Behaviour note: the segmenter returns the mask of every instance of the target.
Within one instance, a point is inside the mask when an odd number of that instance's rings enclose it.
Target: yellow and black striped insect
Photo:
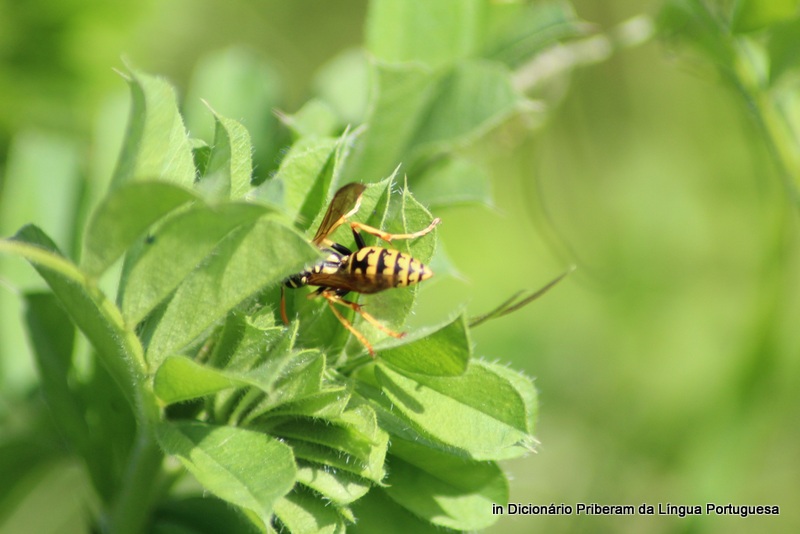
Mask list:
[[[395,332],[382,325],[376,318],[364,311],[361,305],[342,298],[350,292],[369,294],[392,288],[409,286],[430,278],[433,274],[430,268],[408,254],[392,249],[375,246],[367,246],[359,230],[389,242],[395,239],[413,239],[427,234],[440,222],[439,218],[434,219],[428,227],[418,232],[403,234],[391,234],[365,224],[347,220],[359,210],[365,185],[353,183],[341,187],[334,196],[312,241],[318,247],[326,254],[325,258],[312,266],[286,279],[282,288],[281,303],[281,316],[284,323],[289,324],[285,306],[284,287],[297,288],[305,286],[318,286],[317,290],[307,296],[311,298],[320,296],[326,299],[333,314],[367,349],[371,356],[375,357],[375,351],[364,335],[360,332],[334,307],[335,303],[353,310],[368,322],[389,335],[398,338],[405,334]],[[335,229],[348,221],[357,246],[356,252],[327,238]]]

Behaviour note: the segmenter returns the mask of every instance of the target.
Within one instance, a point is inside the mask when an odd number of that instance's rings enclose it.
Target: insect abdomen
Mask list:
[[[433,274],[431,269],[418,260],[398,250],[374,247],[363,247],[348,257],[346,264],[342,266],[353,278],[358,280],[358,285],[364,287],[358,291],[364,293],[372,293],[395,287],[405,287],[430,278]]]

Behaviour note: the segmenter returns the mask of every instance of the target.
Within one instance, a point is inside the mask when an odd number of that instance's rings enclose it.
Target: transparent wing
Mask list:
[[[322,245],[328,236],[337,228],[344,223],[346,219],[356,213],[360,206],[362,195],[366,188],[364,184],[356,183],[352,183],[344,186],[338,190],[334,196],[320,225],[313,239],[313,243],[318,246]]]

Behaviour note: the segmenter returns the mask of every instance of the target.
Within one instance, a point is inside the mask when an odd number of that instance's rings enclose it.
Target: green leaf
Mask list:
[[[133,385],[137,380],[136,376],[145,369],[141,346],[132,332],[126,329],[119,311],[95,286],[90,284],[81,271],[73,264],[61,256],[53,242],[40,230],[33,225],[22,227],[12,240],[0,240],[0,250],[21,256],[31,262],[59,300],[67,313],[95,348],[100,358],[131,405],[135,405]]]
[[[797,54],[798,46],[800,46],[800,16],[783,24],[780,24],[771,29],[769,41],[767,47],[770,60],[770,79],[773,84],[780,78],[782,74],[797,69],[800,65],[800,55]]]
[[[292,147],[282,162],[275,179],[282,182],[284,189],[284,199],[283,205],[286,213],[292,218],[296,219],[297,224],[304,229],[308,228],[315,216],[322,208],[330,184],[332,173],[332,166],[330,162],[337,146],[338,140],[333,138],[310,137],[298,140]]]
[[[398,345],[385,348],[378,347],[381,362],[385,362],[402,372],[407,372],[438,376],[454,376],[463,374],[466,370],[472,351],[472,347],[467,328],[465,316],[461,315],[449,323],[432,331],[422,330],[413,333],[410,340],[401,340]]]
[[[159,182],[134,182],[121,185],[109,193],[93,213],[85,234],[81,268],[91,276],[98,277],[116,260],[153,224],[166,215],[180,206],[197,198],[195,194],[187,190],[169,183]]]
[[[250,512],[261,521],[263,529],[269,524],[276,502],[290,491],[295,482],[296,468],[291,448],[263,433],[233,427],[215,426],[197,422],[186,423],[178,422],[167,422],[159,425],[157,436],[160,444],[167,453],[178,457],[184,465],[207,490],[221,498]]]
[[[476,53],[482,46],[484,28],[482,24],[487,2],[483,0],[378,0],[370,3],[366,32],[367,48],[375,57],[388,62],[418,62],[435,67],[448,64]]]
[[[459,64],[445,77],[439,83],[425,119],[419,126],[413,145],[413,150],[428,150],[448,148],[457,143],[463,143],[474,139],[510,116],[520,106],[521,98],[513,86],[510,71],[503,64],[482,60],[474,60]]]
[[[393,500],[418,516],[438,525],[459,530],[472,530],[486,528],[495,522],[498,517],[492,513],[492,504],[508,502],[508,486],[503,472],[495,463],[470,461],[406,441],[394,438],[392,442],[389,470],[391,474],[383,491]]]
[[[322,419],[332,419],[339,416],[345,409],[350,399],[351,393],[351,389],[346,386],[329,386],[322,389],[317,393],[289,403],[281,405],[272,411],[272,415],[283,415],[312,417]]]
[[[373,481],[379,484],[385,475],[384,464],[389,435],[378,426],[374,409],[361,401],[361,403],[336,416],[318,420],[286,418],[269,422],[268,430],[271,434],[281,436],[291,444],[297,458],[343,470]]]
[[[497,391],[486,385],[492,381],[502,385],[502,378],[489,367],[474,363],[464,375],[455,377],[434,377],[419,375],[414,379],[400,374],[383,365],[375,366],[374,373],[380,388],[380,395],[362,386],[359,390],[387,412],[379,412],[382,422],[393,433],[410,440],[420,440],[433,446],[456,453],[475,460],[498,460],[516,457],[531,451],[535,441],[529,431],[530,420],[524,400],[513,385],[506,384],[505,390]],[[391,415],[394,419],[386,419],[384,415]]]
[[[295,232],[275,222],[263,218],[255,223],[239,228],[226,237],[209,259],[188,276],[169,303],[151,339],[147,352],[148,360],[157,366],[167,354],[179,352],[208,328],[221,319],[234,307],[266,286],[277,283],[318,257],[318,251]]]
[[[433,95],[435,75],[426,67],[418,63],[401,65],[373,62],[371,66],[373,82],[366,120],[367,130],[362,134],[345,166],[344,176],[367,183],[377,181],[387,175],[400,163],[409,163],[403,161],[403,155],[408,145],[412,142],[420,124],[429,110],[428,106]]]
[[[211,193],[211,198],[221,198],[240,199],[251,190],[252,160],[251,152],[252,148],[249,134],[243,125],[234,120],[226,118],[214,112],[216,129],[208,163],[199,185],[200,189]]]
[[[252,222],[269,211],[265,207],[251,204],[231,203],[215,207],[197,204],[171,217],[150,234],[149,239],[127,259],[120,291],[121,308],[128,324],[136,324],[169,296],[186,276],[195,269],[231,231]]]
[[[334,110],[327,102],[316,99],[312,99],[305,104],[302,108],[295,113],[290,115],[279,115],[279,117],[284,124],[289,127],[296,139],[306,137],[329,137],[334,135],[339,121]]]
[[[323,501],[305,493],[293,492],[278,501],[275,506],[275,515],[291,534],[344,534],[346,530],[343,518],[339,515],[334,507],[326,505]]]
[[[348,528],[348,532],[359,534],[372,534],[378,532],[382,534],[406,534],[410,532],[417,534],[442,534],[443,530],[441,526],[434,525],[416,516],[390,499],[383,491],[373,490],[354,504],[353,509],[354,513],[358,519],[356,523]]]
[[[313,84],[315,91],[319,98],[328,103],[335,111],[340,124],[348,124],[355,125],[363,123],[367,108],[369,85],[369,64],[364,50],[360,48],[347,50],[336,56],[320,68],[316,74]]]
[[[332,470],[322,467],[310,464],[299,466],[297,474],[297,482],[315,491],[337,505],[347,505],[359,499],[369,491],[371,484],[363,479],[345,472]]]
[[[175,92],[171,85],[163,79],[155,77],[130,69],[128,81],[131,90],[132,104],[128,127],[123,146],[113,177],[113,186],[117,187],[127,182],[142,179],[170,181],[188,188],[192,186],[196,175],[190,143],[178,110]]]
[[[272,110],[282,106],[283,83],[279,74],[274,67],[264,61],[263,56],[255,51],[239,47],[231,47],[221,50],[217,50],[201,57],[198,61],[190,81],[185,102],[185,112],[186,122],[193,136],[210,141],[215,134],[216,124],[203,100],[213,107],[220,115],[233,118],[242,123],[248,132],[255,148],[256,168],[262,179],[274,170],[278,152],[285,142],[284,135]]]
[[[545,0],[534,3],[516,2],[492,3],[487,18],[488,34],[483,56],[487,58],[500,61],[512,68],[516,68],[529,61],[537,54],[556,45],[564,39],[585,35],[589,26],[578,19],[571,3],[558,0]]]
[[[202,397],[226,389],[248,384],[229,373],[202,365],[184,356],[173,356],[165,359],[157,371],[154,378],[154,389],[156,394],[162,402],[169,404]]]
[[[257,531],[252,523],[247,520],[240,510],[230,506],[227,502],[207,495],[203,496],[193,496],[177,499],[162,500],[154,513],[153,526],[153,533],[188,532],[199,534],[217,534],[222,532],[248,533]],[[183,530],[172,530],[174,528]]]
[[[734,14],[732,28],[736,32],[745,32],[762,29],[773,24],[797,17],[800,4],[800,0],[739,0],[736,5],[737,8]]]
[[[414,194],[421,202],[430,207],[439,207],[470,204],[478,204],[486,206],[492,206],[490,178],[486,171],[478,165],[464,158],[456,157],[448,157],[435,162],[415,181]]]
[[[81,452],[85,451],[87,432],[87,426],[83,416],[84,409],[75,392],[69,385],[69,373],[71,365],[75,335],[75,328],[69,317],[60,306],[52,293],[25,294],[26,311],[25,316],[30,342],[33,347],[40,379],[42,392],[52,413],[52,419],[72,447]]]

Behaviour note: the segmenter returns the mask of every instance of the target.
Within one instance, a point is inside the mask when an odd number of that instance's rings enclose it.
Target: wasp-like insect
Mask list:
[[[342,298],[350,292],[369,294],[397,287],[405,287],[425,280],[434,275],[431,269],[408,254],[392,249],[375,246],[367,246],[359,230],[389,242],[395,239],[413,239],[427,234],[440,222],[439,218],[434,219],[428,227],[418,232],[403,234],[392,234],[359,222],[349,221],[357,248],[355,252],[341,244],[330,241],[328,237],[358,211],[366,185],[353,183],[341,187],[334,196],[312,241],[318,247],[326,254],[325,258],[312,266],[286,279],[281,293],[281,316],[284,323],[289,324],[285,306],[284,287],[297,288],[307,285],[318,286],[317,290],[309,294],[309,299],[320,296],[326,299],[333,314],[367,349],[371,356],[375,356],[374,349],[363,334],[334,307],[335,303],[355,311],[368,322],[389,335],[398,338],[405,335],[388,329],[356,303]]]

